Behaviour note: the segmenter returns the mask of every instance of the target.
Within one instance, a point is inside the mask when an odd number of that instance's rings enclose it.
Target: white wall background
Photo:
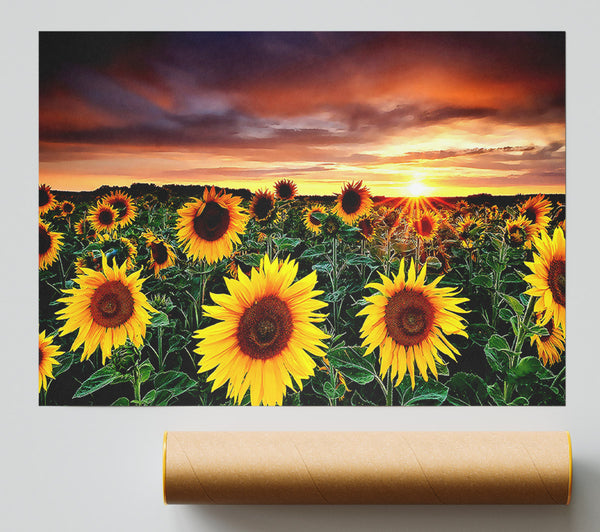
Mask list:
[[[398,530],[444,531],[600,531],[600,466],[598,388],[600,349],[597,341],[600,293],[598,275],[600,264],[598,221],[600,195],[597,146],[599,140],[598,10],[592,2],[534,1],[468,1],[408,3],[381,1],[355,3],[315,1],[289,2],[222,2],[209,8],[198,2],[138,2],[106,0],[99,2],[23,2],[3,7],[0,55],[2,106],[0,133],[2,187],[0,191],[0,264],[1,272],[0,401],[2,416],[0,487],[0,531],[101,531],[110,530],[173,531],[269,531],[342,530],[346,532]],[[35,224],[37,175],[37,31],[42,30],[78,30],[350,29],[375,30],[567,30],[568,247],[568,367],[566,407],[462,408],[234,408],[230,407],[130,409],[37,407],[35,354],[37,325],[37,284]],[[573,442],[574,476],[572,504],[568,507],[421,506],[345,507],[163,506],[160,468],[163,430],[571,430]]]

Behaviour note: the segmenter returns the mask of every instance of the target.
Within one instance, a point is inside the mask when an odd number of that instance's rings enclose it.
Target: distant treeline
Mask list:
[[[192,185],[170,184],[162,186],[145,183],[135,183],[127,187],[121,187],[104,185],[93,191],[54,191],[60,201],[67,199],[82,202],[92,202],[116,189],[125,191],[134,198],[142,198],[148,195],[154,195],[160,202],[165,202],[170,198],[185,198],[194,197],[201,198],[205,188],[213,185]],[[501,208],[521,202],[536,194],[498,195],[494,195],[486,193],[474,194],[476,195],[445,197],[435,197],[432,202],[442,204],[453,204],[463,199],[475,205],[496,205]],[[239,189],[215,186],[217,192],[223,188],[229,193],[250,200],[254,194],[247,189]],[[310,202],[329,203],[333,200],[334,194],[328,195],[313,195],[305,196],[299,195],[298,197]],[[551,201],[565,203],[565,194],[545,194]],[[397,197],[373,196],[374,203],[384,203]]]

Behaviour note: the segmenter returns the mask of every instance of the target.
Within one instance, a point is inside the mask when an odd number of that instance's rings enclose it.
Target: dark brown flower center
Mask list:
[[[114,221],[113,217],[113,213],[109,210],[108,209],[104,209],[99,212],[98,216],[98,220],[102,225],[107,226],[111,225]]]
[[[127,209],[127,205],[122,199],[118,199],[111,202],[112,207],[116,209],[121,213],[122,213]]]
[[[152,242],[151,245],[152,256],[154,260],[157,265],[161,265],[168,261],[168,254],[167,249],[164,243],[160,242]]]
[[[399,216],[398,212],[394,210],[387,213],[384,218],[384,223],[389,227],[393,227],[396,223],[398,220]]]
[[[405,289],[392,296],[388,302],[385,313],[385,322],[389,334],[399,345],[409,346],[418,344],[427,338],[433,326],[434,316],[434,308],[427,298],[421,293],[409,289]]]
[[[74,208],[73,204],[69,203],[65,203],[63,206],[63,212],[68,213],[74,212],[73,211]]]
[[[530,222],[535,224],[537,219],[537,211],[534,207],[530,207],[525,210],[524,215]]]
[[[270,196],[260,196],[254,201],[253,211],[257,220],[262,220],[266,219],[269,215],[274,206],[273,202]]]
[[[272,358],[280,354],[287,345],[292,335],[293,325],[292,316],[286,303],[272,294],[256,301],[251,307],[247,308],[240,320],[237,335],[239,344],[242,351],[251,358],[265,360]]]
[[[134,301],[131,293],[129,289],[119,281],[108,281],[97,288],[91,298],[90,309],[93,321],[106,328],[117,327],[128,321],[133,314],[134,310]]]
[[[39,228],[39,255],[44,255],[50,250],[52,243],[51,237],[47,231],[41,226]]]
[[[310,223],[316,226],[320,226],[321,224],[321,222],[315,217],[313,213],[311,213],[309,217]]]
[[[363,237],[368,238],[373,235],[373,228],[371,223],[369,219],[364,219],[359,222],[358,226],[360,230]]]
[[[285,200],[291,199],[293,195],[293,190],[290,184],[284,182],[279,184],[277,190],[278,195],[280,199]]]
[[[217,203],[213,201],[208,201],[201,213],[194,218],[193,224],[195,233],[202,239],[208,241],[215,241],[221,238],[228,230],[230,223],[230,215],[228,210],[222,207]]]
[[[41,207],[45,206],[51,201],[49,192],[44,188],[40,188],[39,191],[39,207]]]
[[[566,276],[565,265],[565,260],[554,258],[550,264],[548,274],[548,285],[552,294],[554,301],[560,305],[565,306],[566,299],[565,296]]]
[[[424,236],[428,236],[432,234],[433,226],[431,220],[428,218],[423,218],[417,222],[418,231],[420,235]]]
[[[361,203],[361,197],[359,193],[352,189],[350,189],[343,193],[341,205],[343,210],[346,214],[352,214],[359,210]]]
[[[39,365],[41,365],[44,357],[44,354],[41,348],[39,348]]]

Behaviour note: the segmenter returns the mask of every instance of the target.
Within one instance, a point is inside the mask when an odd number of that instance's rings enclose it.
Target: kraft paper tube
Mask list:
[[[568,504],[570,499],[572,468],[570,436],[567,432],[167,432],[164,437],[163,470],[165,503],[220,504]]]

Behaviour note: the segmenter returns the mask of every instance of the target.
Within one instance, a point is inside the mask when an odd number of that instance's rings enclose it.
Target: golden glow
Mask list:
[[[427,195],[428,187],[421,181],[414,181],[408,185],[408,196],[413,197],[419,197]]]

